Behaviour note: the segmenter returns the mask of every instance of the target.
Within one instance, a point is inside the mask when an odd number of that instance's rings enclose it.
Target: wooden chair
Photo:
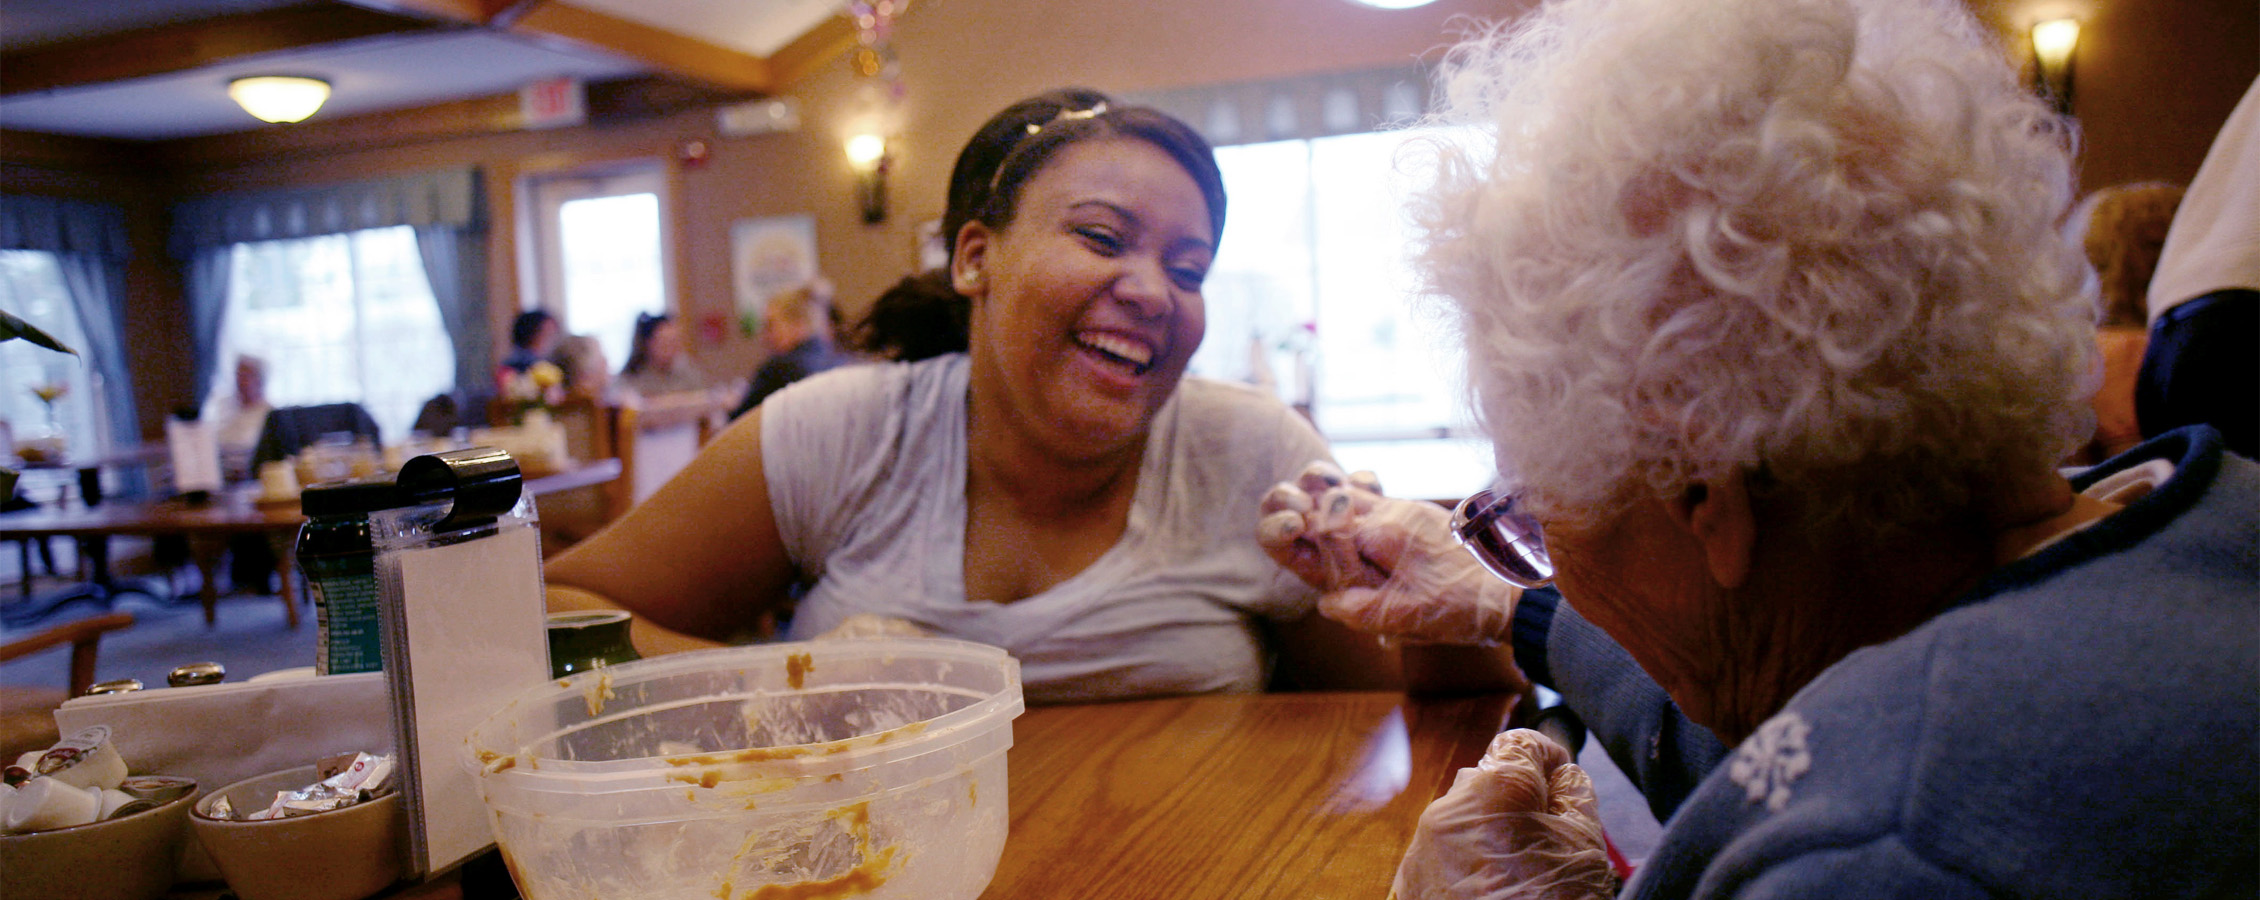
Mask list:
[[[613,507],[615,517],[650,495],[682,468],[716,433],[717,404],[680,403],[653,408],[618,407],[615,413],[614,430],[615,450],[623,465],[623,477],[613,484]]]
[[[620,423],[623,412],[632,419],[634,412],[587,397],[571,397],[552,410],[553,418],[565,428],[568,454],[575,460],[586,462],[620,458],[622,475],[605,484],[543,496],[537,502],[541,511],[544,553],[552,554],[585,538],[624,513],[633,502],[630,461],[622,452],[633,453],[632,434],[624,443]]]
[[[98,645],[102,634],[134,625],[135,618],[129,613],[115,612],[51,627],[32,635],[0,644],[0,661],[10,660],[67,644],[71,647],[67,690],[21,685],[0,685],[0,760],[12,761],[23,752],[47,748],[60,739],[52,713],[63,701],[83,694],[94,682]]]

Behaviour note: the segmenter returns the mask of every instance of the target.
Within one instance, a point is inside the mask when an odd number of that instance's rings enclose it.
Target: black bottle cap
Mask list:
[[[300,500],[303,513],[309,517],[327,517],[356,515],[408,505],[411,501],[392,481],[374,481],[370,482],[348,482],[307,487],[301,492]]]
[[[523,480],[518,464],[510,455],[496,448],[475,447],[415,457],[404,464],[397,479],[398,490],[417,504],[450,503],[449,513],[433,527],[438,531],[449,531],[491,524],[514,507],[521,495]]]

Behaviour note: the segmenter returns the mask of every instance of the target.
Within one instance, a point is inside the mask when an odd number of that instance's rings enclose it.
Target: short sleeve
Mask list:
[[[774,518],[790,560],[808,578],[820,577],[826,555],[844,539],[860,505],[854,499],[876,480],[887,449],[897,443],[902,426],[900,397],[906,377],[904,365],[871,365],[837,369],[795,382],[767,398],[761,408],[762,459]]]

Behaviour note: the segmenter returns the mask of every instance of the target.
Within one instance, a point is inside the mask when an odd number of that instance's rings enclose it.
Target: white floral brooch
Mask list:
[[[1791,784],[1811,767],[1811,756],[1805,743],[1811,727],[1794,711],[1782,713],[1770,719],[1737,748],[1729,769],[1730,780],[1744,788],[1749,803],[1764,801],[1770,811],[1779,811],[1785,808],[1792,796]]]

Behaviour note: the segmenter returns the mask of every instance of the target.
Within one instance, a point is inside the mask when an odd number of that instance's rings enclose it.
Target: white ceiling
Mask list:
[[[574,5],[646,24],[679,34],[695,36],[710,42],[764,58],[845,8],[846,0],[575,0]]]
[[[100,138],[159,140],[277,127],[254,120],[224,95],[229,79],[252,74],[300,74],[331,81],[334,92],[317,119],[410,108],[468,98],[511,93],[531,82],[565,75],[592,81],[652,74],[651,67],[626,57],[557,40],[541,40],[493,29],[464,26],[434,31],[396,34],[227,59],[203,68],[123,81],[72,85],[0,98],[0,128]],[[574,0],[574,5],[757,56],[767,56],[842,10],[844,0]],[[0,0],[0,84],[6,80],[6,53],[26,47],[101,36],[120,31],[271,10],[300,0]]]

